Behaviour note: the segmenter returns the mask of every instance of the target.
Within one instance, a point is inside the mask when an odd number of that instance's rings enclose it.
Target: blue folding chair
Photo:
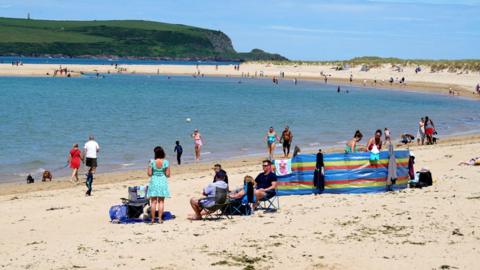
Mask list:
[[[269,198],[267,197],[262,198],[259,202],[259,207],[256,209],[260,209],[265,211],[266,212],[275,212],[279,210],[280,208],[280,204],[279,200],[278,191],[279,190],[275,189],[275,194],[274,196]]]

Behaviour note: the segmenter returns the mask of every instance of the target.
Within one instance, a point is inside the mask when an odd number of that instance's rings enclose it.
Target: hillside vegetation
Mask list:
[[[222,32],[190,26],[149,21],[129,20],[94,21],[61,21],[0,18],[0,55],[13,55],[36,56],[46,55],[77,56],[104,56],[175,59],[204,59],[227,60],[287,60],[278,54],[270,54],[257,49],[249,53],[237,53],[234,49],[230,38]]]

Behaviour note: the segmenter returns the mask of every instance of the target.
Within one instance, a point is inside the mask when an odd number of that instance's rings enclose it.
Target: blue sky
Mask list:
[[[279,53],[291,59],[320,60],[346,59],[357,56],[375,55],[387,57],[445,59],[480,58],[480,0],[363,0],[334,1],[314,0],[236,0],[201,1],[195,0],[83,0],[77,1],[55,0],[0,0],[0,17],[25,17],[29,11],[35,19],[73,19],[77,20],[104,19],[141,19],[184,24],[220,30],[231,36],[236,51],[248,51],[254,48],[260,48],[270,52]]]

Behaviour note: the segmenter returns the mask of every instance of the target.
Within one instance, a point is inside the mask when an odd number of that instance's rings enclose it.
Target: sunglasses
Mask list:
[[[267,164],[264,164],[261,166],[265,167],[269,167],[271,165]]]

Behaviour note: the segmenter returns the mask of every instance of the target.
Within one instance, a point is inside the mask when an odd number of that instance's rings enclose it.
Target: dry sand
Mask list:
[[[23,185],[3,185],[0,200],[0,268],[11,269],[206,269],[444,269],[480,269],[480,202],[479,167],[462,167],[457,164],[479,154],[479,136],[458,137],[434,146],[414,147],[417,169],[426,166],[432,171],[435,181],[434,186],[422,189],[409,189],[392,193],[352,195],[288,196],[280,198],[281,209],[276,213],[265,213],[258,211],[252,216],[206,221],[190,222],[185,219],[190,210],[188,201],[191,196],[198,196],[202,187],[211,181],[212,173],[209,164],[188,165],[181,169],[173,167],[170,182],[172,197],[166,201],[166,209],[177,215],[177,219],[157,225],[133,224],[127,225],[109,224],[108,207],[120,202],[119,198],[127,195],[127,186],[143,184],[149,182],[143,171],[98,175],[92,197],[84,197],[85,186],[68,187],[68,183],[37,184],[29,185],[29,190],[22,190]],[[255,176],[261,169],[257,159],[240,159],[223,163],[233,186],[239,186],[244,175],[249,174]],[[47,186],[50,190],[34,191]]]
[[[291,79],[296,78],[300,81],[305,80],[325,80],[323,75],[327,75],[329,84],[335,84],[350,85],[349,78],[353,75],[353,85],[390,89],[390,88],[441,93],[448,94],[452,90],[463,96],[480,98],[475,92],[475,87],[480,81],[480,72],[458,73],[452,73],[446,71],[431,73],[429,67],[422,67],[423,71],[417,74],[413,71],[416,66],[407,66],[400,72],[394,71],[390,65],[384,65],[378,68],[373,68],[366,72],[360,70],[360,66],[341,71],[332,70],[333,65],[316,65],[310,64],[297,65],[293,64],[285,65],[254,63],[245,63],[240,65],[240,70],[235,70],[233,65],[221,65],[217,68],[213,65],[156,65],[119,65],[117,70],[114,65],[62,65],[62,68],[67,68],[73,76],[78,76],[82,73],[96,73],[152,74],[167,75],[185,75],[204,74],[205,76],[256,77],[272,78],[273,76],[280,77],[280,73],[283,72],[287,81],[280,83],[292,83]],[[46,76],[47,72],[51,77],[60,66],[55,64],[25,64],[21,66],[13,66],[9,64],[0,64],[0,76]],[[391,85],[388,81],[390,77],[397,79],[405,77],[406,84],[395,83]]]

